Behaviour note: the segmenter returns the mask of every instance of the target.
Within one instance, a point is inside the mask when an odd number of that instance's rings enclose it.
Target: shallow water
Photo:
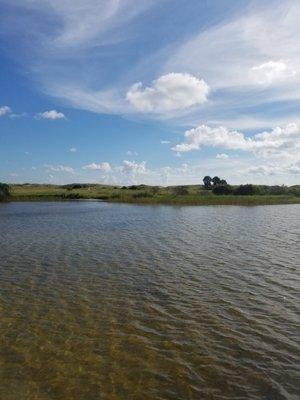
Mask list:
[[[96,202],[55,202],[51,203],[14,203],[0,205],[0,398],[7,400],[88,400],[249,399],[298,399],[300,343],[299,339],[300,277],[299,205],[247,207],[186,207],[121,205]]]

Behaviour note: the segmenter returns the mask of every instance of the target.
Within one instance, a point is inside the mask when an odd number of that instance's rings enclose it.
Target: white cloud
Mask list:
[[[165,144],[170,144],[170,141],[166,140],[161,140],[160,143],[164,145]]]
[[[164,70],[183,70],[193,74],[199,70],[214,90],[221,88],[231,88],[235,90],[252,85],[257,85],[256,79],[251,79],[254,71],[259,72],[273,81],[291,74],[295,75],[300,66],[300,57],[298,39],[300,32],[299,20],[300,12],[300,2],[288,1],[275,3],[271,1],[261,7],[257,4],[243,10],[242,14],[231,19],[201,31],[193,37],[186,41],[175,51],[171,55],[164,66]]]
[[[8,106],[1,106],[0,109],[0,117],[2,117],[3,116],[11,113],[11,108]]]
[[[144,161],[140,163],[133,161],[124,160],[122,166],[117,168],[122,172],[127,173],[142,174],[146,172],[146,162]]]
[[[101,171],[101,181],[110,184],[135,184],[141,179],[146,179],[152,176],[152,171],[147,170],[145,161],[139,163],[134,161],[124,160],[121,165],[113,166],[107,162],[105,162],[98,164],[94,163],[87,165],[83,166],[82,169],[89,170],[89,182],[90,180],[90,176],[94,176],[96,180],[100,178],[95,175],[96,172]]]
[[[235,131],[231,131],[224,127],[218,127],[214,128],[203,125],[185,132],[185,141],[182,143],[177,145],[172,148],[175,152],[187,152],[193,150],[199,149],[203,146],[208,146],[224,148],[235,150],[251,151],[263,155],[273,154],[274,155],[279,154],[281,155],[290,152],[299,151],[300,147],[300,127],[296,124],[292,123],[283,128],[279,127],[274,128],[272,131],[259,133],[251,137],[247,137],[242,133]]]
[[[277,82],[281,82],[296,75],[296,71],[292,67],[287,61],[281,61],[269,61],[253,67],[251,69],[253,80],[260,84],[271,84]]]
[[[53,120],[66,119],[65,115],[62,113],[55,110],[51,110],[41,113],[37,114],[37,118],[40,119],[46,119]]]
[[[210,90],[205,81],[189,74],[177,73],[169,73],[160,77],[154,81],[151,87],[146,87],[144,88],[141,82],[134,84],[128,91],[126,95],[127,100],[134,106],[137,111],[148,113],[157,113],[161,114],[172,111],[185,109],[195,105],[201,104],[207,101],[207,97]]]
[[[192,115],[186,117],[187,124],[192,125],[201,120],[207,122],[217,120],[223,121],[227,127],[226,120],[233,121],[243,118],[244,127],[233,123],[235,129],[251,128],[253,119],[260,120],[264,119],[268,123],[258,128],[271,128],[279,118],[287,120],[283,123],[294,120],[293,116],[297,116],[297,109],[300,98],[300,56],[298,39],[300,35],[300,2],[287,0],[285,2],[275,1],[262,2],[253,0],[248,6],[240,8],[241,14],[237,13],[230,18],[205,29],[200,29],[198,33],[190,37],[179,46],[174,48],[161,70],[163,74],[171,70],[175,72],[184,71],[191,74],[196,74],[200,72],[202,76],[212,89],[213,95],[207,107]],[[275,102],[283,102],[282,107],[273,106]],[[245,125],[249,121],[250,125]]]
[[[126,155],[131,156],[136,156],[139,154],[135,151],[128,150],[126,153]]]
[[[252,166],[247,169],[246,172],[252,174],[259,174],[269,176],[267,175],[287,174],[291,174],[296,175],[300,174],[300,159],[299,161],[290,163],[282,163],[284,164],[276,163],[266,164],[264,165]]]
[[[77,152],[77,148],[73,147],[72,147],[68,150],[72,153],[73,153]]]
[[[218,153],[216,156],[217,159],[223,159],[224,160],[229,158],[229,156],[227,154],[223,153]]]
[[[236,131],[230,131],[224,127],[213,128],[205,125],[200,126],[192,129],[185,132],[185,140],[183,143],[175,145],[172,149],[176,152],[187,152],[193,150],[199,149],[202,145],[217,147],[222,147],[230,149],[244,149],[248,148],[250,139],[246,139],[243,134]]]
[[[81,168],[88,170],[100,170],[106,172],[108,172],[112,169],[109,163],[107,162],[103,162],[99,164],[93,163],[84,166]]]
[[[75,172],[73,168],[69,166],[59,165],[54,165],[46,164],[43,166],[47,169],[48,173],[49,171],[56,172],[65,172],[74,174],[73,173]]]

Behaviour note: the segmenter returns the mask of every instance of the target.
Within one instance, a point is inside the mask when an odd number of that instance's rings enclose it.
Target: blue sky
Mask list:
[[[205,175],[219,175],[231,183],[298,184],[300,171],[300,2],[296,0],[240,0],[139,0],[0,0],[0,181],[53,183],[90,182],[119,184],[142,183],[166,185],[170,184],[199,183]]]

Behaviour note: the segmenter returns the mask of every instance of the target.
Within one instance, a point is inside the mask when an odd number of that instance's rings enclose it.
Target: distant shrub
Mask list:
[[[4,183],[0,183],[0,201],[4,201],[8,200],[8,199],[10,195],[10,190],[9,185],[8,185]]]
[[[135,198],[148,198],[153,196],[153,194],[148,191],[139,191],[141,192],[134,193],[132,197]]]
[[[300,185],[296,185],[286,188],[286,192],[289,194],[299,197],[300,197]]]
[[[160,189],[160,187],[158,186],[152,186],[150,189],[153,195],[154,195],[158,193],[159,193]]]
[[[269,194],[272,195],[281,195],[286,193],[287,191],[285,187],[284,186],[280,186],[276,185],[278,186],[273,186],[269,187]]]
[[[63,194],[63,198],[68,199],[80,199],[80,195],[77,193],[66,193],[68,194]]]
[[[79,189],[88,188],[92,185],[88,184],[73,183],[71,184],[67,184],[62,186],[62,188],[69,190],[75,189]]]
[[[251,184],[247,184],[245,185],[241,185],[237,187],[234,191],[234,194],[237,195],[254,195],[255,193],[255,189],[253,185]]]
[[[234,192],[233,191],[232,186],[224,184],[226,185],[219,185],[213,188],[212,192],[217,195],[228,195]]]
[[[185,186],[175,186],[173,189],[173,193],[176,195],[187,195],[189,192],[187,187]]]
[[[121,197],[122,196],[118,193],[114,193],[112,194],[107,198],[112,199],[120,199]],[[102,199],[105,199],[103,198],[105,197],[101,196]]]

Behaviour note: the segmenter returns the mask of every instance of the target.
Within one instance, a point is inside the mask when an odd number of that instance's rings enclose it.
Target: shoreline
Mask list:
[[[6,203],[31,202],[78,202],[82,201],[101,202],[115,204],[124,204],[158,206],[160,205],[177,206],[252,206],[281,205],[294,204],[300,204],[300,198],[280,198],[280,196],[273,198],[261,196],[263,198],[253,198],[253,196],[244,196],[243,198],[231,199],[222,198],[204,199],[203,198],[195,199],[173,198],[175,199],[151,199],[147,198],[133,199],[118,199],[88,198],[83,197],[74,199],[55,196],[45,196],[29,197],[23,196],[25,197],[13,197]]]
[[[28,201],[47,201],[51,202],[60,201],[100,201],[110,203],[153,205],[205,206],[212,205],[230,205],[245,206],[266,205],[289,204],[300,204],[300,186],[288,187],[275,187],[279,192],[271,192],[274,187],[260,186],[255,186],[256,194],[215,194],[210,190],[205,190],[202,185],[194,185],[171,187],[159,187],[143,185],[126,187],[112,186],[97,184],[74,184],[61,186],[57,185],[37,184],[21,184],[19,185],[11,185],[10,196],[8,200],[13,202]]]

